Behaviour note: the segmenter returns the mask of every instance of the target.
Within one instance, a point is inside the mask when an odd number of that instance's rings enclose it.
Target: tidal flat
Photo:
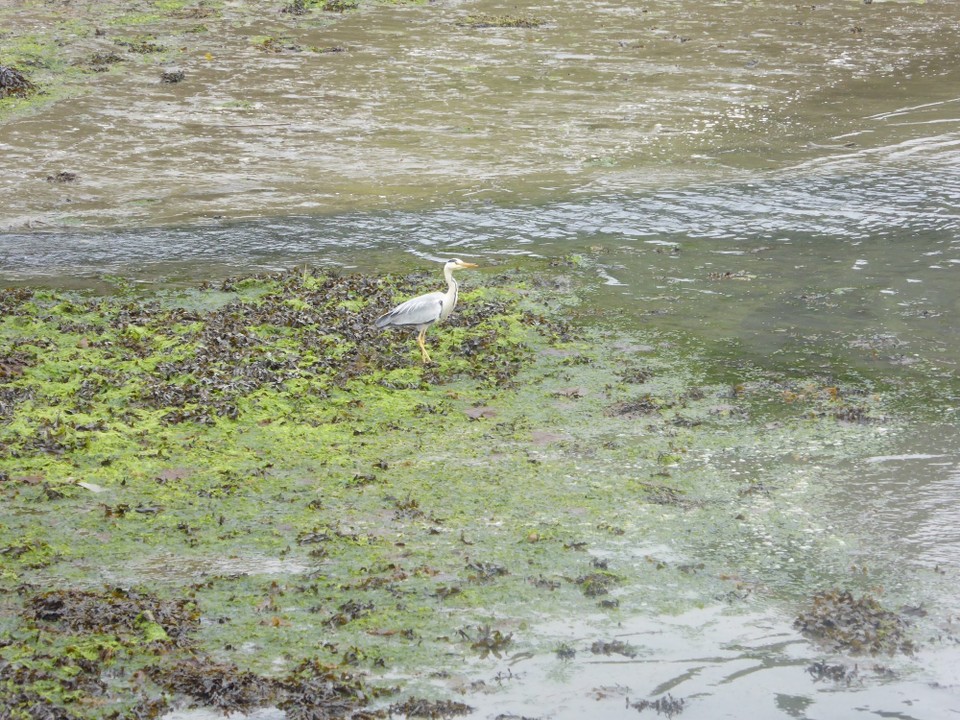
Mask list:
[[[222,712],[273,712],[289,718],[479,715],[525,694],[549,708],[544,687],[598,663],[665,663],[687,644],[678,635],[659,649],[650,625],[668,626],[698,614],[745,619],[773,611],[785,626],[773,634],[812,681],[868,687],[923,672],[922,647],[940,652],[955,645],[947,590],[952,570],[863,560],[864,532],[831,519],[836,493],[857,465],[891,452],[901,434],[940,415],[935,396],[922,397],[922,372],[890,382],[877,372],[851,366],[830,376],[812,367],[779,370],[722,354],[690,333],[643,328],[624,331],[582,303],[592,288],[572,263],[529,263],[518,269],[486,271],[465,279],[457,314],[427,335],[435,364],[424,366],[411,336],[373,330],[372,319],[431,280],[422,274],[369,276],[306,267],[170,290],[142,290],[116,279],[112,293],[21,288],[4,292],[0,330],[0,496],[0,700],[9,718],[155,718],[203,707]],[[584,693],[581,700],[603,708],[709,715],[710,693],[685,697],[682,683],[635,681]]]
[[[548,3],[522,8],[492,0],[405,1],[19,0],[0,4],[0,182],[0,639],[0,720],[118,718],[290,720],[327,717],[626,718],[946,718],[960,706],[960,634],[957,627],[960,468],[958,134],[959,18],[952,0],[820,3],[683,1]],[[437,274],[404,274],[452,254],[477,262],[452,321],[428,335],[435,366],[424,367],[411,337],[373,332],[372,318],[407,297],[436,287]]]

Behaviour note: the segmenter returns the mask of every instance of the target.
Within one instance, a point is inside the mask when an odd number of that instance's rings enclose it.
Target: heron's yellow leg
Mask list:
[[[425,344],[425,329],[418,333],[417,338],[417,342],[421,350],[422,358],[423,363],[430,363],[431,361],[430,357],[426,349]]]

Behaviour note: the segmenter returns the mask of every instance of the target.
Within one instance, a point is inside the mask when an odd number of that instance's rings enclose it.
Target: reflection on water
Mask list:
[[[553,654],[507,658],[480,666],[452,667],[431,683],[443,696],[454,697],[473,708],[470,718],[550,718],[572,720],[595,717],[623,720],[662,715],[649,708],[639,715],[637,704],[666,697],[684,701],[679,715],[687,720],[740,719],[748,716],[768,719],[882,717],[903,720],[929,720],[952,717],[958,697],[955,689],[960,683],[960,648],[922,651],[916,662],[936,668],[933,688],[926,679],[911,679],[910,662],[881,659],[854,664],[837,658],[833,666],[843,665],[845,678],[838,681],[816,675],[814,664],[823,660],[784,620],[772,616],[732,614],[713,608],[670,617],[645,618],[633,617],[611,629],[580,618],[566,625],[554,621],[536,629],[536,634],[552,636],[574,656],[561,658]],[[597,639],[621,641],[630,647],[636,656],[592,654],[590,648]],[[163,720],[216,720],[217,714],[207,709],[182,709],[166,714]],[[236,720],[283,720],[288,715],[274,707],[230,716]]]
[[[638,717],[635,702],[669,696],[686,699],[681,717],[698,719],[758,717],[773,718],[852,718],[861,713],[915,720],[948,717],[956,706],[957,666],[960,650],[933,652],[922,660],[942,667],[943,687],[933,693],[925,682],[904,678],[896,683],[878,683],[878,677],[900,673],[885,661],[847,666],[847,681],[815,680],[809,669],[820,657],[781,618],[759,615],[727,615],[715,608],[670,617],[630,618],[613,629],[593,628],[595,635],[585,635],[582,623],[543,628],[562,637],[565,645],[578,651],[574,659],[567,661],[553,657],[504,662],[490,683],[494,689],[486,698],[471,696],[467,701],[483,710],[476,717],[510,716],[573,718],[601,717],[630,719]],[[588,650],[594,640],[614,636],[632,646],[638,654],[635,658],[595,655]],[[532,685],[541,690],[534,698],[526,691]]]
[[[863,484],[848,491],[858,500],[845,506],[856,509],[850,520],[872,528],[875,535],[888,541],[887,554],[939,571],[960,570],[960,507],[957,502],[960,492],[960,437],[954,432],[940,428],[928,428],[920,433],[927,448],[939,447],[943,452],[926,454],[905,454],[870,458],[862,474]],[[921,443],[908,442],[911,447]]]

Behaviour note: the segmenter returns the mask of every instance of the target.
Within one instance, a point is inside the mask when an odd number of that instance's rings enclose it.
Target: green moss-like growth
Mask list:
[[[529,29],[538,28],[545,24],[546,21],[537,17],[527,16],[497,15],[481,14],[479,15],[469,15],[464,20],[457,22],[458,25],[475,29],[490,28],[522,28]]]
[[[819,447],[824,455],[868,451],[877,438],[871,418],[884,416],[878,395],[794,377],[710,383],[716,367],[693,338],[650,331],[627,341],[594,328],[573,329],[577,291],[541,297],[525,274],[465,275],[457,312],[427,334],[433,365],[423,365],[411,333],[374,329],[377,315],[436,282],[432,275],[369,277],[302,270],[230,280],[178,292],[139,293],[119,279],[110,297],[20,288],[0,295],[0,702],[24,716],[30,707],[100,719],[106,692],[125,713],[160,714],[171,693],[229,711],[271,704],[292,712],[319,691],[359,712],[379,693],[356,673],[428,674],[442,663],[488,663],[505,653],[553,653],[560,639],[535,630],[540,619],[676,611],[726,595],[739,598],[757,581],[788,597],[797,579],[839,583],[849,564],[828,533],[813,539],[794,512],[753,508],[782,490],[794,496],[817,484],[767,468],[787,447]],[[689,559],[622,557],[622,549],[678,543]],[[121,680],[136,672],[150,680],[137,692]],[[736,458],[736,473],[723,470],[725,457]],[[395,707],[434,707],[419,699]]]

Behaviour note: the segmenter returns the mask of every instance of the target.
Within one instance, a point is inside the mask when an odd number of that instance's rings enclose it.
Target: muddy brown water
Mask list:
[[[156,57],[137,57],[91,80],[92,91],[7,115],[0,124],[0,277],[9,282],[97,288],[119,275],[146,284],[188,284],[202,278],[309,263],[375,272],[413,267],[453,253],[502,268],[559,258],[590,287],[583,297],[624,328],[660,327],[688,331],[761,365],[817,367],[830,371],[878,372],[892,378],[920,374],[947,395],[939,418],[918,420],[883,453],[828,470],[832,485],[812,509],[821,525],[858,528],[850,563],[883,567],[900,579],[899,595],[932,593],[940,607],[957,607],[957,595],[940,578],[960,573],[956,502],[960,473],[955,390],[960,350],[960,10],[953,2],[717,3],[540,3],[523,7],[484,2],[365,6],[355,13],[292,18],[233,2],[220,4],[207,33],[188,35],[184,19],[159,24],[158,38],[173,49]],[[521,658],[470,668],[436,684],[445,693],[485,672],[489,693],[468,697],[478,717],[637,717],[627,702],[670,694],[687,699],[684,718],[948,718],[960,712],[960,653],[950,617],[914,658],[863,662],[856,682],[814,682],[806,668],[825,657],[797,634],[780,607],[744,616],[716,604],[677,616],[636,614],[613,628],[603,616],[543,621],[543,631],[581,645],[599,633],[623,637],[641,650],[637,658]],[[65,5],[54,19],[42,4],[23,2],[4,6],[0,47],[24,35],[80,23],[72,52],[82,55],[108,46],[129,29],[122,10],[106,3],[105,36],[82,31],[95,3]],[[479,14],[536,18],[538,28],[473,27]],[[265,37],[283,37],[292,49],[267,54],[256,46]],[[740,472],[735,458],[703,458],[723,472]],[[162,69],[183,68],[183,83],[159,83]],[[768,472],[795,472],[789,461],[778,457]],[[46,181],[64,170],[79,175],[72,183]]]
[[[877,147],[950,129],[956,100],[958,17],[953,2],[717,3],[542,3],[519,6],[489,2],[364,5],[359,12],[291,16],[253,2],[212,3],[217,12],[198,18],[183,12],[165,17],[153,2],[45,4],[23,0],[0,7],[0,50],[34,65],[37,82],[96,54],[121,56],[107,71],[69,80],[67,90],[89,89],[78,97],[32,108],[2,122],[1,229],[148,226],[222,217],[229,219],[455,205],[473,200],[544,201],[561,195],[675,186],[709,177],[725,178],[831,156],[845,145]],[[132,53],[129,42],[146,37],[164,52]],[[527,21],[536,27],[482,27],[485,21]],[[74,172],[79,180],[66,185],[45,182],[60,172]],[[161,73],[182,69],[183,82],[162,83]]]

